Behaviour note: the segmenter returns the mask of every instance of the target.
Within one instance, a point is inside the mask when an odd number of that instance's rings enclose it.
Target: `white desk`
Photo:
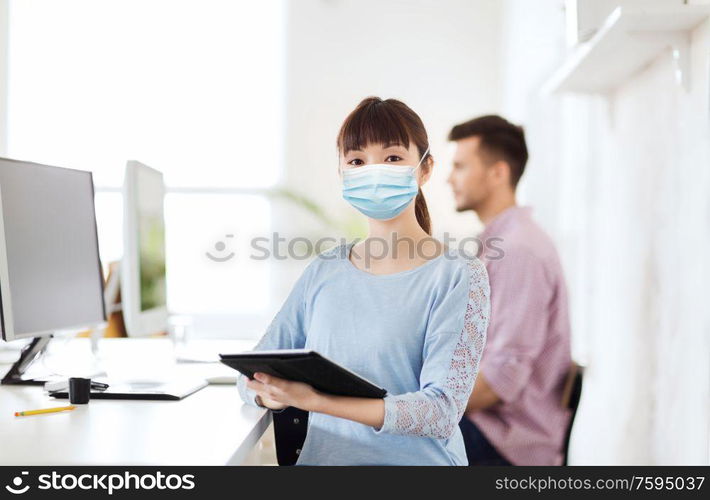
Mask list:
[[[272,417],[268,411],[243,405],[233,385],[211,385],[180,401],[145,401],[95,400],[72,411],[25,417],[14,417],[15,411],[68,405],[68,400],[56,400],[45,395],[41,386],[0,386],[0,465],[236,465],[242,463],[269,425]],[[199,366],[185,367],[191,371],[199,370]]]

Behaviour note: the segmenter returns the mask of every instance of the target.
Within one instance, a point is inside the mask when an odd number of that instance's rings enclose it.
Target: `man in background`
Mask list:
[[[480,117],[453,127],[448,138],[457,145],[449,181],[453,191],[458,212],[474,210],[486,228],[479,238],[485,251],[488,241],[494,238],[496,251],[488,259],[484,250],[480,255],[488,270],[491,290],[491,317],[479,374],[464,416],[460,424],[470,465],[558,465],[562,463],[562,448],[570,414],[561,404],[564,382],[570,367],[570,332],[566,288],[560,262],[552,241],[531,217],[530,208],[517,206],[516,187],[524,171],[528,156],[523,129],[498,116]]]

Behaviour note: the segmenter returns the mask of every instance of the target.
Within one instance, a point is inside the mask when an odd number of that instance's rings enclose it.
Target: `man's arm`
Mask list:
[[[465,413],[474,412],[488,408],[496,404],[501,401],[500,397],[495,393],[484,377],[483,373],[479,373],[477,378],[471,395],[469,398]]]
[[[511,403],[519,398],[531,375],[535,361],[543,349],[546,342],[549,316],[548,312],[552,291],[547,275],[544,261],[523,246],[510,245],[506,250],[505,258],[499,261],[491,262],[488,267],[491,290],[491,315],[488,337],[481,363],[480,370],[466,409],[467,413],[480,411],[501,403]]]

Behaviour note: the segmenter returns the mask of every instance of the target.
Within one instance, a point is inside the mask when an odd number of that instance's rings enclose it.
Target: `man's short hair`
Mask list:
[[[478,137],[480,141],[480,151],[486,161],[494,162],[502,160],[509,164],[512,187],[516,187],[524,172],[528,158],[528,154],[523,127],[511,123],[498,115],[485,115],[454,126],[449,135],[449,141],[456,141],[472,137]]]

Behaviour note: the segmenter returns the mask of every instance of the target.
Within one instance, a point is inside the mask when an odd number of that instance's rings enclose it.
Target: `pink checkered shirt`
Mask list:
[[[480,237],[485,246],[482,257],[488,270],[491,292],[491,312],[487,341],[481,363],[481,373],[502,401],[488,409],[467,414],[502,456],[515,465],[559,465],[562,461],[562,448],[570,413],[560,405],[565,378],[570,366],[570,331],[566,288],[560,261],[551,239],[532,219],[530,209],[514,206],[501,213],[489,223]]]

